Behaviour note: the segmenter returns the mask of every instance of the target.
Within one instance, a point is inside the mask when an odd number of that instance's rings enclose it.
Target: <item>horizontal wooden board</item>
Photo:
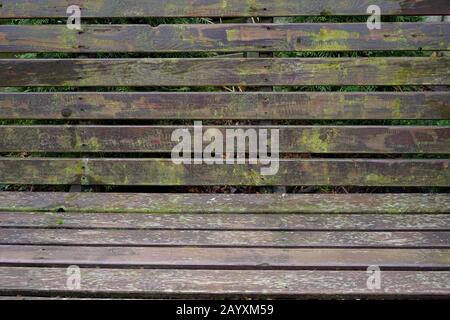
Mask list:
[[[274,2],[273,0],[256,0],[251,1],[229,0],[225,3],[221,0],[188,0],[120,0],[112,2],[104,0],[43,0],[38,2],[30,0],[3,0],[0,14],[0,18],[36,18],[40,17],[67,18],[67,8],[71,5],[80,5],[82,17],[88,18],[95,17],[99,18],[106,17],[228,17],[280,16],[339,15],[366,15],[368,7],[374,3],[369,0],[347,1],[337,2],[333,0],[286,0]],[[450,15],[450,6],[446,0],[380,0],[376,3],[381,8],[383,15]]]
[[[53,228],[76,229],[107,229],[184,230],[308,230],[351,230],[367,230],[390,231],[405,230],[413,231],[438,230],[450,230],[450,214],[336,214],[332,215],[326,214],[238,214],[229,213],[225,214],[216,213],[212,214],[163,214],[117,213],[41,212],[0,212],[0,227],[27,228]]]
[[[200,139],[209,132],[215,136],[219,135],[223,138],[222,149],[226,152],[228,136],[239,129],[243,133],[253,133],[256,139],[254,147],[257,151],[261,132],[268,132],[268,144],[278,143],[280,152],[295,153],[389,153],[437,153],[450,154],[450,127],[442,126],[370,126],[366,127],[356,126],[197,126],[201,130]],[[0,152],[118,152],[169,153],[179,144],[178,140],[174,141],[173,136],[176,130],[185,129],[191,134],[190,142],[194,145],[195,135],[193,126],[60,126],[56,125],[46,126],[20,126],[0,126]],[[251,146],[248,141],[242,144],[247,152]],[[203,141],[203,147],[208,146],[214,138]],[[279,134],[279,139],[274,141],[274,131]],[[235,145],[239,142],[235,139]]]
[[[391,57],[389,58],[238,58],[234,59],[218,58],[205,59],[199,58],[184,59],[180,58],[112,59],[0,59],[0,86],[6,87],[19,86],[80,86],[84,87],[103,86],[124,86],[128,87],[157,86],[214,86],[237,85],[244,86],[279,85],[290,86],[313,85],[450,85],[450,57]]]
[[[203,194],[187,194],[173,193],[169,194],[131,193],[74,193],[52,192],[0,192],[0,211],[33,212],[37,211],[52,212],[64,211],[90,213],[94,212],[105,213],[119,213],[123,212],[132,213],[189,213],[193,214],[206,213],[300,213],[367,213],[450,213],[450,194],[393,194],[389,193],[375,194]],[[277,217],[277,222],[283,224],[282,219]],[[332,221],[328,215],[327,221]]]
[[[169,159],[97,159],[25,158],[0,158],[0,184],[52,184],[59,185],[63,184],[92,185],[171,185],[175,186],[186,185],[251,185],[266,186],[289,185],[387,186],[450,186],[450,159],[422,160],[326,159],[315,159],[281,160],[271,164],[273,171],[279,166],[279,171],[274,175],[262,175],[262,168],[269,168],[269,165],[234,164],[226,165],[191,164],[179,165],[175,164]]]
[[[283,270],[183,270],[171,269],[167,270],[155,269],[94,269],[82,268],[82,288],[75,290],[67,290],[67,268],[44,268],[0,267],[0,293],[18,294],[66,295],[103,296],[174,297],[190,295],[207,297],[238,296],[314,297],[323,296],[383,296],[387,297],[410,296],[447,296],[450,292],[450,271],[383,271],[382,289],[372,290],[367,288],[367,271]]]
[[[368,275],[366,271],[287,270],[209,270],[113,269],[83,268],[81,287],[77,290],[67,290],[67,268],[0,267],[0,294],[29,294],[56,295],[113,296],[168,297],[193,296],[215,297],[222,296],[267,296],[301,297],[334,296],[383,296],[392,297],[401,295],[414,296],[434,296],[439,295],[446,296],[450,295],[450,271],[383,271],[381,290],[368,289],[367,285]]]
[[[221,247],[270,247],[303,248],[325,247],[330,248],[338,247],[389,248],[450,248],[450,232],[446,231],[427,232],[417,231],[387,232],[369,231],[341,231],[337,232],[319,231],[222,231],[196,230],[114,230],[58,229],[5,228],[3,228],[1,232],[0,244],[31,245],[66,245],[89,246],[178,246]]]
[[[373,93],[315,92],[273,93],[161,93],[99,93],[0,93],[0,118],[5,119],[146,119],[253,119],[261,120],[300,119],[445,119],[450,119],[450,92],[377,92]]]
[[[1,245],[0,250],[0,265],[5,266],[15,265],[40,266],[65,266],[76,265],[82,267],[90,266],[172,268],[225,269],[233,268],[246,269],[301,269],[305,268],[324,269],[354,269],[358,268],[365,269],[372,264],[384,269],[424,269],[431,268],[435,269],[450,268],[450,250],[446,249],[294,249],[217,248],[135,247],[78,247],[56,246],[27,246]]]
[[[223,52],[256,51],[332,51],[375,50],[450,50],[450,26],[446,23],[384,23],[382,30],[369,30],[366,23],[331,23],[315,24],[239,24],[161,25],[154,27],[147,25],[83,25],[82,32],[68,29],[66,25],[0,25],[0,52],[185,52],[208,51]]]

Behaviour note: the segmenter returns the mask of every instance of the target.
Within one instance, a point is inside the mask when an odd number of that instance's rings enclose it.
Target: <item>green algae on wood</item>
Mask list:
[[[372,119],[450,119],[450,93],[446,92],[289,92],[263,93],[252,92],[238,93],[207,92],[173,93],[135,93],[131,92],[123,93],[86,92],[84,93],[0,93],[0,118],[13,120],[32,119],[78,119],[82,120],[107,119],[249,119],[273,120],[278,119]]]
[[[372,126],[368,127],[352,126],[223,126],[215,127],[205,126],[204,131],[215,129],[225,137],[228,129],[245,131],[249,129],[262,130],[268,130],[270,139],[272,130],[278,130],[280,138],[279,143],[279,151],[285,153],[414,153],[428,153],[445,154],[450,153],[450,127],[446,126]],[[187,129],[193,137],[193,126],[100,126],[96,125],[60,126],[56,125],[36,126],[0,126],[0,134],[3,138],[0,142],[0,152],[88,152],[92,153],[107,152],[141,152],[148,153],[171,152],[177,143],[172,140],[171,136],[174,131],[181,128]],[[222,139],[223,149],[226,150],[226,139]],[[205,142],[203,148],[207,147]]]
[[[450,57],[408,57],[390,58],[261,58],[257,59],[247,58],[226,59],[222,58],[198,59],[163,59],[159,58],[149,59],[26,59],[14,60],[6,59],[0,60],[0,72],[5,75],[0,80],[0,86],[84,86],[88,87],[103,86],[208,86],[245,85],[249,86],[272,85],[294,86],[299,85],[450,85],[450,77],[447,66],[450,62]]]
[[[370,0],[346,1],[324,0],[319,1],[303,0],[219,0],[196,1],[176,0],[117,0],[112,2],[105,0],[73,0],[71,4],[79,4],[82,9],[82,16],[88,18],[151,17],[268,17],[335,15],[367,15],[367,8],[374,3]],[[47,0],[38,2],[30,0],[3,0],[0,12],[0,18],[67,18],[67,0]],[[446,1],[426,0],[380,0],[376,3],[382,8],[384,15],[450,15],[450,9]]]
[[[159,159],[86,159],[82,160],[74,159],[24,159],[0,158],[0,184],[53,184],[57,185],[74,184],[123,185],[156,186],[164,185],[173,186],[184,185],[188,186],[239,185],[273,186],[282,185],[302,185],[369,186],[428,186],[445,187],[450,185],[450,164],[448,159],[419,160],[371,159],[319,159],[279,160],[279,174],[267,178],[255,175],[256,171],[260,172],[261,165],[194,165],[175,165],[171,160]],[[379,176],[388,176],[389,179],[378,179]],[[373,178],[367,180],[367,176]]]

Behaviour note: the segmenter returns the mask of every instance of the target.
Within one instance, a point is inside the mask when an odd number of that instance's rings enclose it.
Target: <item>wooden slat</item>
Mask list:
[[[5,266],[17,265],[38,266],[64,266],[77,265],[81,267],[92,266],[172,268],[192,268],[205,269],[209,268],[222,269],[237,268],[270,269],[279,268],[288,269],[317,268],[324,269],[351,269],[360,268],[365,269],[371,265],[377,265],[381,268],[398,269],[424,269],[431,268],[435,269],[450,268],[450,250],[444,249],[294,249],[217,248],[135,247],[77,247],[55,246],[25,246],[3,245],[0,248],[0,265]]]
[[[273,138],[272,131],[279,131],[279,152],[298,153],[441,153],[445,154],[450,153],[450,127],[424,126],[370,126],[366,127],[354,126],[203,126],[203,132],[210,131],[216,134],[220,133],[224,137],[223,150],[226,150],[225,141],[229,130],[254,131],[257,136],[261,130],[267,130],[269,140]],[[180,141],[172,141],[172,134],[178,129],[188,129],[194,142],[194,126],[56,126],[51,126],[0,126],[0,152],[145,152],[165,152],[170,153]],[[203,142],[204,148],[211,143]],[[245,148],[249,148],[248,143]]]
[[[78,290],[67,290],[67,268],[37,268],[3,267],[0,270],[0,293],[58,295],[101,295],[109,297],[113,295],[151,297],[159,296],[176,297],[189,295],[210,297],[227,296],[282,296],[289,297],[346,296],[412,296],[431,296],[448,295],[450,291],[450,271],[382,271],[382,286],[380,290],[371,290],[367,288],[367,273],[363,271],[348,271],[298,270],[294,271],[288,270],[279,271],[273,270],[198,270],[100,269],[82,269],[82,287]]]
[[[384,23],[382,30],[368,30],[366,23],[320,24],[243,24],[163,25],[156,27],[145,25],[83,25],[83,32],[68,29],[65,25],[0,25],[0,39],[4,39],[0,44],[0,52],[184,52],[207,51],[227,52],[246,51],[341,51],[364,50],[449,50],[450,27],[448,23]]]
[[[73,193],[51,192],[0,192],[0,211],[18,211],[22,212],[47,211],[57,212],[63,210],[72,212],[129,213],[189,213],[193,214],[204,213],[287,213],[367,213],[450,213],[450,194],[392,194],[388,193],[376,194],[203,194],[187,194],[173,193],[169,194],[121,193]],[[283,220],[277,217],[277,221],[281,224]],[[327,216],[327,221],[332,218]]]
[[[244,164],[238,165],[209,165],[205,164],[177,165],[169,159],[70,159],[54,158],[40,159],[0,158],[0,184],[16,184],[123,185],[263,185],[271,186],[286,185],[389,186],[450,186],[450,159],[424,160],[388,160],[356,159],[319,159],[279,160],[279,170],[276,175],[266,176],[261,174],[261,169],[269,166]]]
[[[450,85],[450,57],[402,57],[398,58],[259,58],[225,59],[215,58],[207,59],[195,58],[187,59],[165,58],[142,59],[0,59],[0,86],[81,86],[85,87],[100,86],[209,86],[239,85],[247,86],[282,85],[290,86],[299,85]]]
[[[48,212],[0,212],[0,227],[27,228],[101,229],[143,229],[148,230],[155,229],[164,230],[187,229],[204,230],[332,230],[366,230],[389,231],[407,230],[411,231],[426,230],[450,230],[450,214],[410,214],[406,215],[396,214],[337,214],[333,215],[325,214],[232,214],[145,214],[123,213],[84,213],[60,212],[56,213]]]
[[[53,300],[61,300],[61,298],[55,297],[42,297],[26,296],[28,297],[22,296],[0,296],[0,301],[30,301]],[[72,298],[64,298],[64,300],[69,300],[71,299],[76,300],[80,300],[82,299]]]
[[[82,279],[81,288],[77,290],[67,290],[67,268],[44,268],[0,267],[0,294],[10,294],[77,295],[102,295],[110,297],[114,294],[124,296],[169,297],[176,297],[189,295],[210,297],[244,295],[242,296],[293,296],[297,297],[314,296],[349,296],[353,297],[371,295],[392,297],[401,295],[414,296],[421,295],[430,296],[443,295],[448,296],[450,292],[450,271],[382,271],[382,285],[380,290],[368,289],[367,283],[368,277],[367,271],[283,270],[214,270],[108,269],[82,269]]]
[[[294,119],[450,119],[450,92],[397,92],[355,93],[333,92],[257,93],[105,93],[98,93],[0,93],[0,118],[5,119],[257,119],[261,120]]]
[[[315,231],[220,231],[198,230],[114,230],[56,229],[6,228],[1,230],[0,244],[33,245],[75,245],[82,246],[86,245],[105,246],[204,246],[211,247],[215,246],[228,247],[275,247],[298,248],[331,247],[398,248],[450,248],[450,232],[444,231],[434,232],[404,231],[400,232],[356,231],[341,231],[337,232]]]
[[[368,7],[374,3],[369,0],[348,1],[322,0],[286,0],[274,2],[273,0],[259,0],[253,1],[229,0],[225,3],[221,0],[188,0],[119,0],[112,2],[105,0],[43,0],[38,2],[30,0],[3,0],[0,12],[0,18],[36,18],[41,17],[63,18],[67,17],[67,8],[71,5],[79,5],[82,10],[82,17],[89,17],[173,17],[249,17],[256,16],[271,17],[275,16],[344,15],[366,15]],[[446,0],[380,0],[376,3],[381,8],[383,15],[450,15],[450,6]]]

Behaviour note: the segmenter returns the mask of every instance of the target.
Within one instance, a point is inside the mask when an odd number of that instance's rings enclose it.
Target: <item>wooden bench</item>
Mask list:
[[[0,183],[7,192],[0,192],[0,296],[53,297],[381,297],[450,296],[450,287],[450,111],[450,57],[439,54],[450,49],[450,24],[443,22],[383,22],[381,30],[369,30],[365,23],[273,23],[272,17],[303,16],[362,16],[374,1],[296,0],[240,0],[62,1],[0,0],[0,19],[49,18],[49,24],[0,23],[0,52],[4,54],[45,53],[0,58],[0,86],[9,88],[0,93]],[[170,137],[175,128],[191,128],[195,119],[223,131],[238,123],[245,128],[279,128],[281,159],[277,176],[260,175],[261,164],[222,165],[174,164],[169,156],[174,144]],[[450,15],[450,2],[437,0],[378,0],[383,15]],[[210,23],[162,24],[154,28],[145,24],[148,18],[212,17]],[[69,4],[80,5],[83,22],[82,30],[69,30],[65,24]],[[81,267],[80,286],[68,287],[68,266]],[[381,287],[368,286],[370,266],[381,268]],[[132,18],[136,24],[97,24],[111,18]],[[324,52],[325,57],[291,56],[278,53]],[[411,51],[411,55],[392,55],[391,51]],[[40,91],[41,87],[57,87],[56,92]],[[329,86],[321,93],[310,86]],[[171,87],[198,88],[175,92]],[[377,86],[374,92],[365,92],[367,86]],[[358,86],[342,91],[339,86]],[[61,58],[49,53],[66,53]],[[94,54],[104,52],[107,59]]]

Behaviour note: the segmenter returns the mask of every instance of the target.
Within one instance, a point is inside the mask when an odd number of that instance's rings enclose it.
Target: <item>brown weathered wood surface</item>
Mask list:
[[[261,174],[261,168],[268,166],[259,164],[223,165],[192,164],[178,165],[173,163],[171,159],[104,159],[18,158],[0,158],[0,184],[35,184],[106,185],[253,185],[266,186],[289,185],[388,186],[450,186],[450,160],[446,159],[421,160],[373,159],[283,159],[279,161],[279,170],[276,175],[265,176]]]
[[[303,92],[281,93],[258,93],[254,92],[240,93],[163,93],[105,93],[0,93],[0,118],[5,119],[258,119],[262,120],[293,119],[450,119],[450,92],[445,92],[351,92]]]
[[[277,249],[267,248],[263,249],[247,248],[185,248],[167,247],[163,248],[153,247],[80,247],[54,246],[27,246],[1,245],[0,250],[0,266],[18,265],[27,266],[64,266],[76,265],[85,267],[90,266],[170,268],[225,269],[233,268],[246,269],[272,269],[276,268],[291,269],[317,268],[324,269],[353,269],[358,268],[365,269],[372,264],[384,269],[432,269],[450,268],[450,250],[446,249],[301,249]]]
[[[198,270],[124,269],[82,269],[83,281],[79,290],[67,290],[67,268],[46,268],[0,267],[0,292],[4,294],[85,295],[104,295],[145,296],[150,297],[194,295],[207,297],[222,296],[294,296],[299,297],[316,296],[385,296],[390,297],[399,296],[433,296],[450,294],[450,271],[383,271],[383,284],[380,290],[371,290],[367,288],[367,271],[285,270]]]
[[[197,230],[114,230],[56,229],[7,228],[3,228],[0,244],[8,244],[25,245],[29,244],[40,245],[74,245],[81,246],[85,245],[106,246],[187,246],[212,247],[216,246],[227,247],[276,247],[297,248],[331,247],[398,248],[450,248],[450,231],[425,232],[419,231],[384,232],[380,231],[342,231],[338,232],[316,231],[223,231]]]
[[[221,0],[133,0],[120,0],[112,2],[104,0],[44,0],[40,1],[24,0],[3,0],[0,12],[0,18],[25,18],[30,17],[34,18],[41,17],[63,18],[67,17],[67,8],[71,5],[79,5],[83,17],[190,17],[251,17],[260,16],[265,17],[306,15],[366,15],[367,9],[372,4],[371,0],[346,1],[324,0],[284,0],[275,2],[271,0],[229,0],[225,2]],[[376,3],[381,9],[384,15],[450,15],[450,6],[446,0],[380,0]]]
[[[298,153],[441,153],[446,154],[450,153],[450,126],[348,126],[202,126],[203,132],[210,131],[225,137],[230,130],[242,130],[242,132],[254,132],[257,137],[259,130],[267,130],[269,137],[272,141],[272,131],[276,130],[279,134],[279,152]],[[179,142],[172,140],[172,133],[178,129],[187,129],[194,138],[194,126],[62,126],[52,125],[50,126],[0,126],[0,152],[141,152],[166,152],[170,153]],[[205,147],[211,142],[203,142]],[[250,146],[246,145],[246,151]]]
[[[93,297],[305,297],[349,297],[450,296],[450,194],[173,194],[0,192],[0,295]],[[425,92],[428,85],[450,85],[450,58],[437,55],[420,57],[318,58],[188,58],[72,59],[0,59],[0,87],[129,87],[212,86],[248,86],[252,87],[334,85],[420,85],[421,92],[359,93],[328,92],[228,93],[214,92],[190,93],[0,93],[0,119],[73,119],[77,120],[202,119],[312,120],[319,119],[450,119],[449,92]],[[349,186],[450,187],[450,159],[391,158],[390,154],[450,154],[450,126],[304,126],[268,126],[263,128],[280,130],[281,153],[358,154],[385,154],[384,159],[282,159],[277,176],[262,176],[261,165],[175,165],[170,159],[90,158],[90,153],[166,153],[172,150],[171,134],[177,126],[126,125],[122,122],[112,125],[0,125],[0,150],[6,158],[0,158],[0,184],[148,186],[235,185],[274,186]],[[229,23],[199,24],[199,19],[176,25],[174,20],[155,27],[143,24],[93,25],[89,17],[264,17],[306,15],[365,15],[370,1],[292,0],[221,1],[217,0],[142,0],[134,1],[2,0],[0,4],[0,18],[67,17],[67,6],[80,4],[82,12],[83,31],[70,30],[64,25],[0,25],[0,52],[66,52],[70,53],[115,52],[231,52],[405,50],[448,51],[450,28],[446,23],[384,23],[382,30],[369,31],[364,23],[282,24],[256,24]],[[409,15],[450,14],[448,0],[380,0],[383,15]],[[67,289],[68,265],[82,266],[81,290]],[[382,289],[367,289],[368,265],[382,267]],[[29,158],[31,152],[76,153],[87,158]]]
[[[37,211],[52,212],[64,211],[90,213],[94,212],[105,213],[187,213],[195,214],[214,213],[284,213],[366,213],[450,213],[450,195],[434,193],[426,194],[394,194],[390,193],[372,194],[204,194],[189,194],[173,193],[169,194],[153,193],[74,193],[52,192],[0,192],[0,211],[33,212]],[[281,218],[276,217],[277,221],[282,224]]]
[[[238,58],[234,59],[214,58],[207,59],[199,58],[184,59],[180,58],[109,59],[0,59],[0,86],[6,87],[17,86],[81,86],[85,87],[100,86],[133,86],[137,87],[148,86],[213,86],[236,85],[249,86],[282,85],[290,86],[303,85],[450,85],[450,57],[398,57],[379,58]]]
[[[450,50],[450,27],[448,23],[384,23],[382,30],[368,30],[366,23],[316,23],[312,24],[248,24],[160,25],[156,27],[145,25],[83,25],[83,31],[71,30],[64,25],[0,25],[0,52],[184,52],[207,51],[225,52],[250,51],[268,52],[279,51],[318,51],[405,50]]]
[[[163,214],[117,213],[41,212],[0,212],[0,228],[53,228],[76,229],[108,229],[183,230],[290,230],[325,230],[329,231],[336,230],[358,231],[366,230],[389,231],[450,230],[450,214],[322,214],[282,214],[278,213],[264,214],[235,214],[231,213],[223,214],[218,213],[210,214],[206,213],[200,214]]]

